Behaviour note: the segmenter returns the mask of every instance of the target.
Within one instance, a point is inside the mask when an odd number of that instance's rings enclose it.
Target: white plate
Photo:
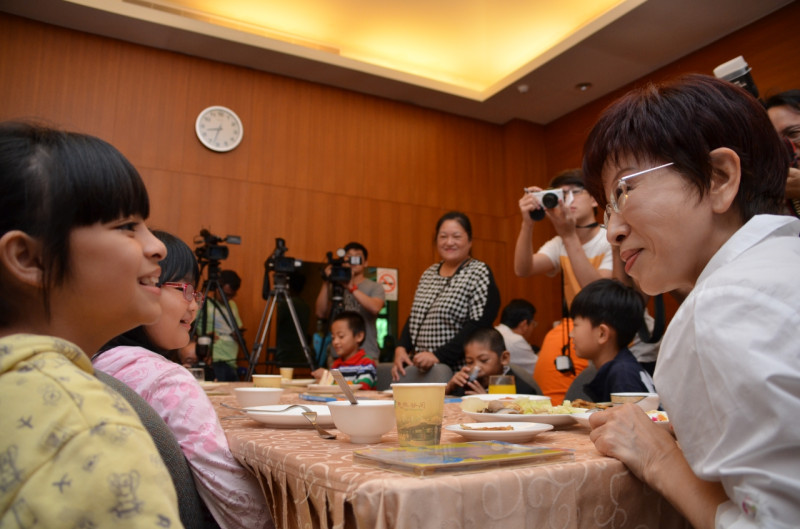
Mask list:
[[[342,389],[337,385],[330,385],[310,384],[307,388],[307,392],[312,393],[321,393],[328,394],[343,393]]]
[[[463,399],[476,398],[486,401],[501,400],[512,400],[518,398],[527,398],[531,400],[550,400],[550,397],[539,395],[515,394],[477,394],[475,395],[467,395],[463,397]]]
[[[572,415],[573,419],[581,425],[590,428],[589,423],[589,417],[593,412],[584,412]]]
[[[312,426],[306,418],[302,415],[303,410],[299,408],[293,408],[287,411],[280,413],[259,413],[259,410],[281,410],[287,408],[287,404],[259,406],[247,408],[247,415],[259,422],[273,427],[312,428]],[[324,405],[303,405],[309,409],[317,413],[317,424],[324,427],[333,427],[334,423],[328,407]]]
[[[392,389],[389,389],[379,392],[384,395],[393,396],[393,391]]]
[[[572,417],[579,424],[586,427],[591,428],[589,424],[589,416],[596,412],[589,411],[583,413],[573,414]],[[670,429],[670,425],[669,421],[652,421],[656,424],[668,430]]]
[[[572,414],[510,414],[480,413],[470,412],[464,411],[463,413],[474,420],[480,422],[527,422],[547,424],[558,426],[573,424],[575,421]],[[587,410],[580,408],[574,408],[583,413]]]
[[[653,421],[656,424],[666,429],[671,432],[672,432],[670,425],[670,420],[665,420],[667,421]],[[654,414],[655,415],[659,413],[663,413],[665,416],[667,412],[647,412],[648,417],[650,417],[652,421]]]
[[[462,424],[448,425],[444,429],[457,433],[469,441],[474,441],[493,440],[511,442],[528,442],[540,433],[554,429],[552,424],[509,422],[479,422],[477,423],[464,423],[466,426],[475,428],[490,427],[500,427],[511,426],[514,430],[467,430],[462,428]]]
[[[281,384],[283,386],[291,386],[304,387],[314,383],[316,379],[310,378],[304,378],[302,379],[292,379],[290,380],[282,379]]]

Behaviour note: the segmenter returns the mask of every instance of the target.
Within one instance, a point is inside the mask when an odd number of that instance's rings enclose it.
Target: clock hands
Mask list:
[[[222,126],[222,125],[217,126],[219,127],[213,128],[209,128],[206,130],[212,131],[216,131],[213,141],[217,141],[216,140],[219,134],[223,127]]]

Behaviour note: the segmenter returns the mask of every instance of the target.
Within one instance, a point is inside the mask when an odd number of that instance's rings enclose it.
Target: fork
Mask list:
[[[258,413],[281,413],[294,408],[299,408],[303,410],[302,414],[317,431],[320,437],[324,439],[336,439],[336,435],[329,432],[318,425],[316,421],[317,417],[317,413],[305,406],[296,404],[292,404],[281,410],[258,410]],[[245,408],[234,407],[225,403],[220,403],[221,406],[230,409],[246,413],[254,410],[249,410]]]

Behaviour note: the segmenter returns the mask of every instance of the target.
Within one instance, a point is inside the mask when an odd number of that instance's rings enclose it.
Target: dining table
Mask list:
[[[399,446],[396,428],[383,435],[380,444],[354,444],[334,427],[326,428],[337,435],[336,439],[323,439],[310,427],[277,427],[259,422],[221,404],[236,406],[233,388],[247,383],[216,384],[208,394],[217,411],[234,457],[259,480],[277,528],[284,529],[347,529],[420,528],[462,529],[521,528],[580,529],[612,528],[651,529],[691,528],[689,523],[660,495],[633,475],[620,461],[600,455],[589,438],[590,427],[574,423],[540,433],[523,446],[569,449],[574,457],[545,464],[491,468],[421,477],[382,468],[353,460],[353,452],[358,450]],[[473,423],[457,402],[447,402],[444,408],[443,425]],[[281,397],[281,404],[321,405],[325,403],[306,400],[303,387],[289,386]],[[442,428],[441,444],[465,442],[460,434]],[[392,398],[383,392],[356,392],[359,398]]]

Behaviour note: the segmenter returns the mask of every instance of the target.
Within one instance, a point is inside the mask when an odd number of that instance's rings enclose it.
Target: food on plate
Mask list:
[[[335,385],[336,382],[332,374],[327,369],[323,369],[319,371],[323,372],[322,373],[317,383],[320,385]]]
[[[668,422],[669,420],[666,412],[658,410],[652,410],[647,412],[647,414],[653,422]]]
[[[543,414],[554,415],[578,413],[586,410],[572,406],[568,401],[559,406],[552,406],[550,400],[532,399],[527,397],[505,398],[489,401],[477,398],[467,398],[462,399],[460,405],[463,411],[478,413],[509,414]]]
[[[476,427],[470,426],[466,424],[460,424],[460,426],[463,430],[484,431],[503,431],[514,430],[514,427],[512,425],[498,426]]]
[[[574,407],[592,409],[605,409],[609,408],[613,406],[613,404],[609,402],[604,402],[598,403],[587,401],[583,399],[578,398],[571,401],[564,401],[570,404]]]

